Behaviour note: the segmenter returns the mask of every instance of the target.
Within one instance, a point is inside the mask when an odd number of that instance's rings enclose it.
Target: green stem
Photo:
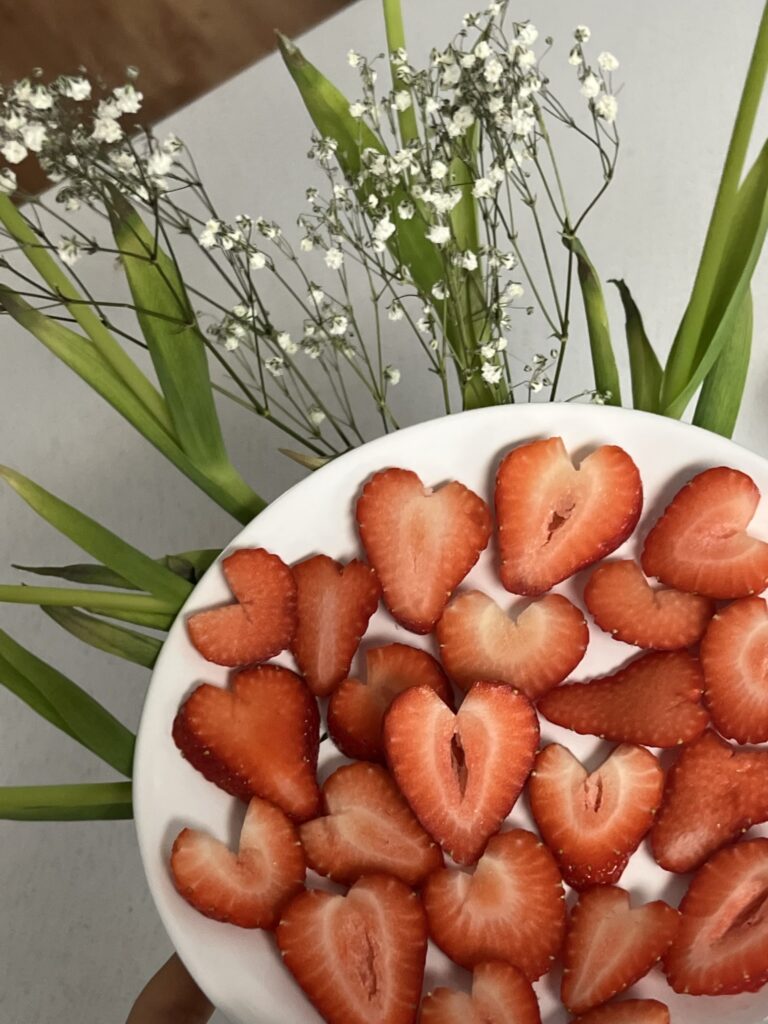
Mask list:
[[[664,375],[661,408],[669,406],[685,386],[700,357],[700,342],[712,291],[735,210],[738,190],[750,139],[768,71],[768,4],[766,2],[761,19],[729,145],[717,194],[691,296]]]
[[[170,601],[143,594],[122,593],[76,588],[43,587],[20,585],[0,585],[0,603],[47,605],[63,607],[85,607],[108,614],[111,609],[132,612],[173,615],[178,612],[180,606]]]
[[[133,815],[130,781],[86,784],[37,786],[0,787],[0,819],[32,821],[66,821],[130,819]]]
[[[403,91],[404,83],[398,80],[395,63],[391,59],[391,55],[399,49],[406,50],[404,27],[400,0],[383,0],[383,9],[393,88],[395,92]],[[419,136],[415,111],[412,104],[406,111],[398,111],[398,121],[402,146],[406,146],[413,141],[418,142]]]

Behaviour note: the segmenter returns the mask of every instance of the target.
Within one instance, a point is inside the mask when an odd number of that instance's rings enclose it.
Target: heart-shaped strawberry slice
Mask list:
[[[768,544],[746,533],[760,500],[760,492],[749,476],[732,468],[718,467],[699,473],[680,490],[647,536],[642,555],[642,567],[648,576],[656,577],[668,586],[717,599],[746,597],[763,591],[768,583]]]
[[[385,603],[395,619],[410,631],[427,634],[434,626],[451,594],[476,562],[490,537],[491,521],[488,506],[479,496],[458,482],[450,482],[436,489],[426,488],[415,472],[394,468],[376,473],[366,484],[357,504],[356,515],[362,542],[381,583]]]
[[[188,761],[207,778],[226,791],[246,801],[256,795],[272,801],[298,822],[318,815],[320,808],[320,796],[316,775],[319,741],[319,714],[316,702],[299,676],[289,670],[273,665],[265,665],[236,674],[231,691],[207,683],[197,687],[180,708],[173,725],[173,738]]]
[[[419,885],[426,876],[444,864],[441,851],[423,829],[387,771],[380,765],[357,763],[340,767],[327,779],[322,788],[325,815],[301,826],[300,835],[309,866],[314,870],[348,886],[364,875],[379,872],[391,875],[410,885]]]
[[[631,999],[613,1003],[605,1004],[592,1010],[572,1021],[572,1024],[670,1024],[670,1014],[666,1005],[656,1000],[639,1000]]]
[[[431,937],[452,960],[469,969],[484,961],[501,960],[516,965],[532,982],[549,970],[562,943],[565,927],[565,907],[562,880],[551,853],[533,833],[518,829],[493,835],[473,873],[447,868],[436,872],[427,879],[423,893]]]
[[[222,567],[230,587],[238,602],[191,615],[186,621],[191,642],[206,660],[230,667],[238,667],[265,661],[281,652],[289,645],[296,628],[296,585],[290,568],[277,556],[263,549],[240,549],[222,561]]]
[[[479,680],[495,680],[508,683],[534,700],[566,678],[581,660],[588,644],[589,630],[582,613],[562,595],[549,595],[529,605],[513,620],[493,599],[478,591],[470,591],[457,596],[446,609],[437,626],[437,634],[443,663],[452,680],[465,689]]]
[[[422,1003],[419,1024],[541,1024],[538,1002],[530,983],[522,972],[510,964],[499,961],[490,961],[478,965],[473,972],[471,994],[447,988],[439,988],[427,995]]]
[[[393,703],[385,719],[384,736],[388,761],[399,787],[423,826],[456,862],[467,865],[478,859],[489,837],[495,833],[512,808],[530,772],[540,736],[537,715],[527,698],[507,685],[494,682],[478,682],[470,690],[456,714],[429,687],[415,687],[402,693]]]
[[[652,825],[655,812],[661,801],[665,775],[656,757],[643,747],[626,744],[616,747],[598,768],[589,773],[570,751],[556,743],[543,748],[537,757],[529,784],[529,796],[532,811],[542,838],[555,854],[565,881],[574,888],[582,889],[590,885],[618,882],[630,856]]]
[[[642,506],[642,486],[637,466],[624,450],[615,446],[604,446],[596,449],[575,468],[560,437],[554,437],[517,446],[502,461],[497,472],[495,497],[501,561],[500,575],[504,586],[513,593],[533,595],[544,593],[557,583],[613,551],[630,535],[638,520]]]
[[[274,928],[283,905],[303,887],[306,867],[296,830],[281,809],[255,797],[249,804],[242,827],[238,852],[234,853],[222,842],[201,831],[185,827],[174,842],[170,863],[172,874],[177,890],[191,905],[208,917],[247,928]]]
[[[430,686],[448,706],[453,707],[453,697],[449,683],[439,663],[427,652],[404,644],[394,643],[366,651],[366,683],[352,677],[341,683],[333,693],[328,705],[328,729],[335,743],[347,756],[361,760],[384,761],[383,724],[385,715],[395,697],[406,689],[420,685]]]
[[[418,896],[398,880],[382,875],[370,875],[357,882],[345,896],[314,890],[299,894],[284,911],[276,932],[277,941],[285,964],[327,1024],[413,1024],[421,992],[427,944],[426,918]]]

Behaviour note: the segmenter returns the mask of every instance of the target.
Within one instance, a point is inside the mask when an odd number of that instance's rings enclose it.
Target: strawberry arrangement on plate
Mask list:
[[[232,601],[188,617],[189,638],[205,659],[237,669],[228,688],[202,683],[185,698],[172,727],[181,754],[208,780],[248,804],[237,852],[200,830],[184,828],[173,845],[170,867],[178,892],[203,915],[244,928],[272,929],[284,963],[328,1024],[527,1024],[541,1020],[532,981],[561,970],[561,1002],[579,1024],[665,1024],[670,1013],[659,1000],[620,997],[658,963],[677,993],[724,995],[758,990],[768,979],[768,840],[739,838],[753,824],[768,820],[768,750],[740,745],[768,741],[768,609],[760,594],[768,583],[768,545],[747,531],[760,495],[747,475],[724,466],[703,471],[684,485],[643,539],[641,561],[603,561],[634,532],[643,506],[640,473],[628,452],[609,444],[593,450],[575,467],[560,437],[518,445],[499,462],[495,482],[495,521],[484,498],[454,480],[431,489],[409,469],[383,469],[364,482],[354,511],[365,558],[341,564],[320,553],[291,567],[264,549],[239,549],[222,562]],[[656,862],[669,873],[694,872],[679,907],[621,888],[622,873],[647,835]],[[591,627],[639,649],[636,656],[603,678],[566,682],[587,651]],[[402,633],[434,634],[433,654],[402,642],[366,647],[363,678],[349,677],[353,660],[380,599]],[[489,543],[504,588],[527,599],[513,617],[487,593],[458,588]],[[472,975],[464,989],[439,987],[421,999],[428,940]],[[584,765],[565,744],[540,743],[540,721],[607,740],[600,764]],[[322,717],[333,742],[348,759],[319,784],[317,768]],[[550,589],[584,569],[584,609]],[[520,800],[528,801],[539,835],[505,821]],[[299,673],[267,660],[289,649]],[[307,885],[307,868],[333,884]],[[647,748],[675,749],[670,763]]]

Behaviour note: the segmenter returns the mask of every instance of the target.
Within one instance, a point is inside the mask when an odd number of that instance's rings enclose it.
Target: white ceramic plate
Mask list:
[[[641,469],[646,503],[636,536],[640,538],[681,484],[703,468],[724,464],[746,471],[768,495],[768,462],[729,441],[702,430],[643,413],[595,406],[541,404],[478,410],[417,425],[375,441],[341,457],[285,493],[234,538],[231,548],[264,546],[291,563],[321,551],[343,561],[361,553],[353,518],[354,501],[367,477],[388,465],[413,469],[429,486],[456,478],[492,502],[494,473],[502,453],[523,441],[559,434],[576,460],[601,443],[614,443],[626,448]],[[228,671],[205,662],[189,643],[183,623],[188,613],[226,601],[230,595],[219,566],[215,564],[196,588],[172,628],[154,670],[138,734],[134,780],[135,818],[143,863],[154,901],[175,948],[208,997],[236,1024],[318,1024],[321,1020],[282,965],[271,935],[214,922],[197,913],[175,892],[167,866],[173,839],[184,825],[205,829],[224,841],[236,841],[244,806],[203,778],[181,757],[171,738],[171,726],[181,700],[201,681],[225,685]],[[768,1019],[768,989],[754,995],[694,998],[675,995],[656,969],[629,994],[660,999],[669,1005],[673,1024],[752,1024]],[[688,881],[660,870],[643,847],[633,857],[620,882],[639,902],[662,897],[676,905]],[[589,650],[572,677],[580,681],[612,670],[638,652],[592,627]],[[610,745],[542,722],[542,743],[560,741],[589,763],[599,763]],[[488,592],[507,609],[522,601],[502,589],[494,570],[493,543],[463,584]],[[396,625],[382,608],[371,621],[365,640],[378,643],[398,640],[435,651],[433,638],[420,638]],[[466,983],[469,978],[430,944],[424,991],[446,982]],[[544,1024],[564,1024],[569,1018],[557,1001],[558,974],[554,973],[537,984]],[[344,760],[329,740],[321,746],[320,773],[323,779]],[[534,827],[523,798],[509,817],[514,826]],[[759,535],[768,536],[768,499],[763,500],[752,529]],[[582,574],[556,589],[581,603]],[[617,554],[635,555],[638,541],[633,537]],[[311,874],[308,883],[331,886]],[[276,660],[293,668],[292,660],[286,655]]]

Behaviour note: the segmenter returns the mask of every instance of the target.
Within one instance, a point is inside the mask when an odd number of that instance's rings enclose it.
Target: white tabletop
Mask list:
[[[626,277],[643,312],[648,333],[661,352],[667,348],[687,299],[762,3],[750,0],[724,7],[714,0],[646,0],[642,5],[594,0],[541,0],[515,11],[565,46],[576,21],[592,27],[595,50],[610,49],[621,60],[620,130],[624,142],[617,180],[585,228],[582,238],[603,277]],[[33,824],[0,822],[0,888],[4,920],[0,932],[0,1022],[14,1024],[122,1022],[140,986],[170,951],[145,887],[131,823]],[[0,461],[13,465],[152,554],[225,544],[237,527],[36,342],[3,319],[0,388]],[[289,226],[304,203],[309,121],[278,57],[273,55],[169,119],[168,126],[188,142],[224,214],[265,214]],[[148,673],[80,645],[31,609],[3,607],[1,626],[90,690],[135,729]],[[0,783],[9,784],[106,780],[110,770],[0,689]],[[304,37],[301,48],[345,88],[354,91],[355,79],[344,58],[350,46],[372,55],[384,49],[378,0],[362,0]],[[221,412],[234,460],[264,496],[274,497],[299,477],[298,469],[275,452],[280,438],[244,411],[222,403]],[[0,564],[77,561],[81,556],[6,490],[0,493]],[[736,439],[758,452],[768,453],[768,422],[764,412],[768,375],[766,263],[755,278],[755,353]],[[466,10],[466,0],[405,0],[411,59],[446,39]],[[563,396],[590,385],[583,325],[576,321]],[[407,423],[439,412],[407,389],[407,365],[397,398],[402,420]],[[623,321],[615,295],[607,296],[620,351]],[[572,69],[563,62],[561,80],[578,102]],[[768,118],[763,111],[756,137],[766,136]],[[0,579],[10,582],[13,571],[3,568]]]

